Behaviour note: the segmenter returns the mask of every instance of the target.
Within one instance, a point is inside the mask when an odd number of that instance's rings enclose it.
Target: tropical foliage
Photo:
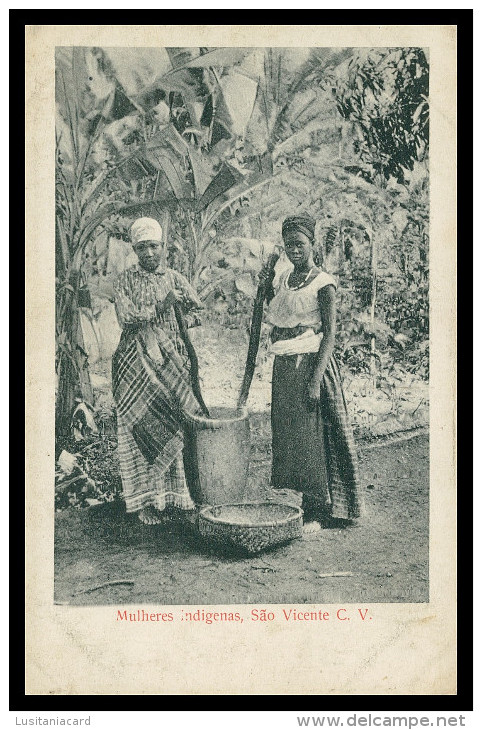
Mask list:
[[[206,302],[210,316],[233,326],[247,327],[259,266],[280,238],[280,222],[286,214],[306,210],[318,218],[318,255],[340,279],[340,356],[351,374],[368,372],[380,388],[398,369],[428,377],[428,66],[423,49],[362,49],[152,48],[63,48],[57,50],[56,269],[57,293],[57,440],[59,447],[70,437],[75,402],[94,406],[84,322],[89,321],[102,349],[101,313],[112,306],[112,277],[129,262],[127,229],[133,217],[148,214],[160,219],[171,264],[185,273]]]

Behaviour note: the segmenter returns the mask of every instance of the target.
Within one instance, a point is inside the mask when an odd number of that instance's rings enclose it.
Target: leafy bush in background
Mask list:
[[[371,377],[372,387],[394,389],[407,376],[428,379],[428,65],[422,49],[141,49],[63,48],[57,50],[57,161],[56,198],[57,390],[56,413],[57,456],[70,440],[72,412],[77,401],[91,404],[100,413],[106,439],[112,431],[112,410],[98,395],[106,390],[106,373],[96,371],[95,360],[107,363],[117,336],[112,303],[112,279],[133,260],[128,239],[128,226],[137,215],[152,215],[162,223],[169,264],[186,274],[206,301],[206,319],[247,333],[258,270],[275,245],[281,244],[281,221],[286,215],[306,211],[317,218],[316,244],[318,260],[339,279],[337,349],[346,374]]]

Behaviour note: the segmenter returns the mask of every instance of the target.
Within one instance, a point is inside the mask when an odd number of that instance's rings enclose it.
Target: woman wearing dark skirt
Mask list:
[[[313,255],[315,221],[307,216],[291,216],[284,221],[282,231],[286,255],[293,266],[272,281],[268,291],[267,321],[272,325],[270,351],[275,354],[272,383],[272,486],[276,489],[292,489],[302,492],[306,534],[318,532],[321,526],[335,520],[350,521],[361,516],[364,508],[358,478],[356,450],[343,392],[338,366],[333,353],[336,321],[335,297],[336,281],[314,264]],[[260,278],[268,279],[273,276],[264,268]]]

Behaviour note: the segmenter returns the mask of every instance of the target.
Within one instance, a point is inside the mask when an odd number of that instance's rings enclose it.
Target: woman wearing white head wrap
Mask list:
[[[134,246],[138,243],[144,241],[153,241],[162,242],[162,229],[157,220],[147,217],[143,217],[134,221],[131,227],[130,232],[131,240]]]
[[[139,262],[119,275],[114,285],[116,310],[123,332],[113,360],[113,393],[117,408],[118,448],[123,489],[127,512],[137,512],[144,523],[155,524],[161,522],[161,512],[168,506],[190,511],[195,507],[188,490],[183,467],[183,419],[186,412],[201,414],[199,405],[192,392],[189,373],[189,362],[171,304],[178,300],[185,310],[201,309],[202,305],[195,291],[181,274],[165,266],[161,225],[153,218],[139,218],[131,225],[131,240]]]

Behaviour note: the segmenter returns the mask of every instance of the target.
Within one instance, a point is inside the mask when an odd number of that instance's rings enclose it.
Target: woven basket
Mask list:
[[[254,554],[274,545],[302,536],[302,527],[303,513],[300,508],[284,504],[269,502],[251,503],[226,505],[203,508],[199,516],[199,529],[202,535],[219,543],[232,547],[241,548],[250,554]]]

